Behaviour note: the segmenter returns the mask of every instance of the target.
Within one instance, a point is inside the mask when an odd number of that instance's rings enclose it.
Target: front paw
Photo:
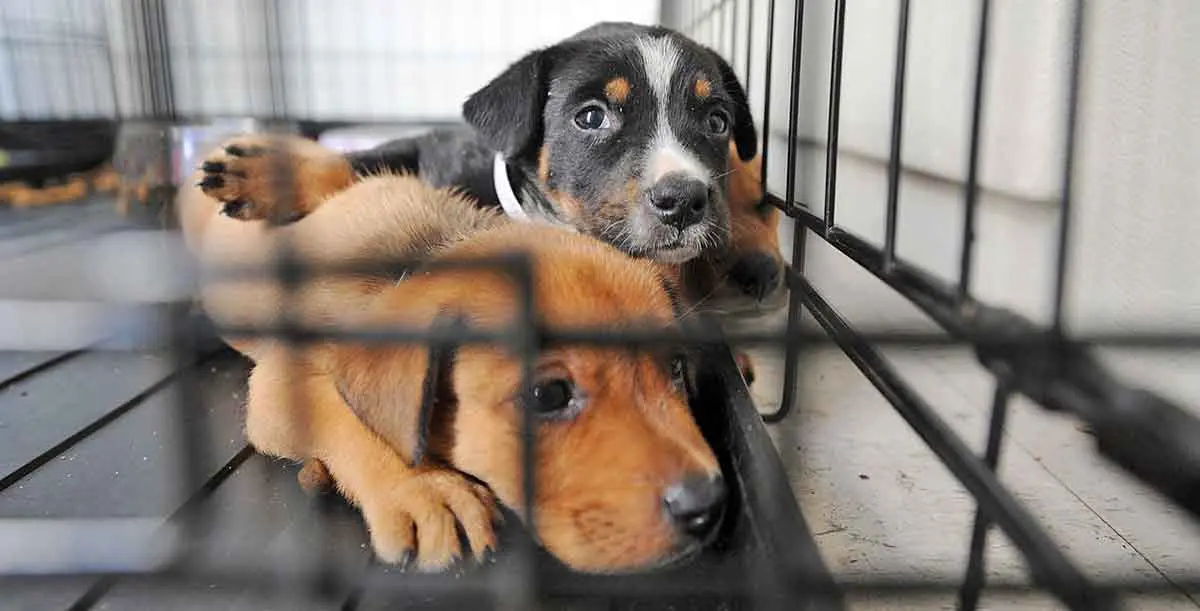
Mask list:
[[[286,174],[294,171],[296,166],[290,152],[284,147],[264,136],[241,136],[227,141],[219,150],[208,157],[200,166],[202,176],[197,184],[201,191],[222,203],[222,214],[242,220],[263,220],[275,217],[282,204],[298,198],[298,194],[286,192],[288,186],[296,184],[295,177]]]
[[[495,525],[500,516],[496,499],[486,487],[471,481],[461,474],[448,469],[424,468],[402,480],[376,502],[364,503],[363,509],[375,553],[381,561],[406,567],[415,566],[419,571],[432,572],[445,570],[460,560],[463,554],[458,535],[460,526],[476,559],[481,562],[496,547]]]

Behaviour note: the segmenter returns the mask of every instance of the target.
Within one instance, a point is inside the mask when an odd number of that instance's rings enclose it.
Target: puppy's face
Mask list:
[[[534,373],[533,401],[524,403],[518,399],[519,366],[509,356],[485,351],[465,351],[456,368],[456,387],[461,403],[456,419],[451,463],[488,483],[501,501],[517,511],[525,506],[523,494],[521,420],[523,410],[533,411],[537,429],[534,519],[540,544],[566,564],[580,571],[609,573],[654,568],[697,552],[715,534],[722,512],[723,491],[719,469],[690,414],[686,396],[686,364],[677,356],[577,347],[549,350],[539,356]]]
[[[491,146],[530,171],[569,222],[633,255],[667,263],[681,263],[723,246],[730,237],[730,211],[725,192],[730,168],[730,141],[735,143],[739,158],[750,159],[755,153],[757,138],[745,95],[731,68],[715,53],[667,29],[623,24],[600,24],[553,47],[528,55],[467,101],[463,115]]]
[[[785,264],[779,248],[780,211],[763,200],[761,182],[761,157],[756,157],[747,163],[734,158],[728,181],[728,199],[731,212],[731,239],[726,248],[710,253],[685,265],[683,272],[684,287],[690,300],[701,305],[704,309],[728,315],[753,317],[777,311],[786,305]]]
[[[464,346],[431,364],[423,350],[409,347],[343,351],[338,368],[342,395],[364,422],[409,458],[427,453],[485,482],[505,505],[521,512],[525,506],[523,479],[523,421],[528,411],[535,423],[535,533],[541,545],[569,566],[579,571],[612,573],[646,569],[670,563],[700,550],[715,534],[723,512],[725,490],[717,462],[693,418],[688,405],[689,366],[682,353],[670,350],[554,345],[542,350],[534,359],[532,398],[521,393],[521,361],[510,352],[496,346]],[[449,254],[474,258],[518,250],[534,254],[535,299],[544,324],[553,329],[612,328],[633,323],[662,327],[674,324],[674,308],[661,279],[649,262],[633,260],[594,240],[551,228],[523,225],[491,230]],[[510,281],[495,273],[459,271],[412,277],[380,298],[379,322],[435,319],[450,311],[476,328],[500,330],[513,324],[517,297]],[[418,415],[428,371],[439,371],[433,414]]]

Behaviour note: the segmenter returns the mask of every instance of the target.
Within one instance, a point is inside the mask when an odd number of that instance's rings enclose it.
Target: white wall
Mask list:
[[[279,3],[287,112],[308,119],[385,121],[457,118],[463,98],[525,52],[554,42],[602,19],[657,23],[660,11],[658,0],[609,0],[591,3],[534,0],[285,0]],[[123,0],[3,0],[0,4],[0,36],[38,34],[36,45],[0,43],[0,84],[20,83],[23,96],[19,105],[11,86],[0,87],[0,117],[111,114],[113,79],[122,113],[137,114],[138,81],[127,65],[138,51],[123,16],[135,8]],[[177,109],[184,116],[271,115],[264,0],[165,0]],[[75,61],[83,53],[70,41],[77,31],[94,38],[104,38],[106,24],[115,70],[107,70],[108,48],[86,53],[86,62]],[[68,81],[99,82],[102,86],[95,92],[69,87]],[[46,25],[36,32],[27,27],[30,21]]]
[[[1109,0],[1087,3],[1068,290],[1068,320],[1077,330],[1115,330],[1170,326],[1196,328],[1200,323],[1200,284],[1191,280],[1200,270],[1200,241],[1193,237],[1200,224],[1200,187],[1194,176],[1200,163],[1200,85],[1195,77],[1200,55],[1200,3],[1189,0]],[[1063,165],[1071,3],[1065,0],[998,0],[993,7],[981,155],[981,195],[973,288],[980,298],[1045,322],[1050,315]],[[979,2],[960,0],[912,0],[897,247],[900,256],[951,281],[957,281]],[[847,3],[837,206],[837,223],[878,244],[883,239],[898,1],[856,0]],[[800,107],[799,200],[822,208],[833,0],[806,0]],[[843,295],[843,307],[862,323],[917,319],[911,308],[843,261],[818,240],[811,240],[809,274]],[[786,123],[794,3],[777,2],[769,181],[776,194],[784,192]],[[755,2],[756,32],[763,32],[767,1]],[[761,118],[762,78],[751,86]],[[761,33],[752,75],[763,70]],[[864,291],[884,301],[860,299]]]
[[[1,0],[0,5],[0,120],[57,116],[76,116],[91,117],[111,115],[115,110],[106,43],[104,3],[98,0]]]

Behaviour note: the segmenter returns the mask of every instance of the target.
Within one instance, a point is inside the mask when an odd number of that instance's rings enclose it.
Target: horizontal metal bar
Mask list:
[[[61,572],[17,576],[0,574],[0,588],[6,585],[65,582],[89,577],[114,576],[132,584],[181,585],[201,583],[244,587],[252,591],[276,588],[280,580],[315,582],[323,576],[319,572],[282,566],[265,567],[256,563],[241,563],[234,557],[221,565],[200,565],[123,573]],[[640,597],[704,595],[749,596],[753,594],[747,584],[716,579],[709,575],[684,575],[667,579],[650,575],[610,576],[560,575],[561,571],[554,570],[556,579],[543,582],[544,592],[548,597],[587,596],[610,597]],[[336,572],[328,576],[334,588],[361,588],[374,594],[388,592],[433,596],[441,594],[487,594],[492,591],[485,573],[469,570],[463,573],[445,574]],[[880,570],[877,574],[866,577],[859,575],[841,577],[832,582],[797,576],[792,583],[816,598],[838,596],[842,593],[904,595],[955,594],[960,585],[959,578],[951,575],[914,577]],[[1171,582],[1147,576],[1123,576],[1098,581],[1093,588],[1104,597],[1119,597],[1126,594],[1178,596],[1179,591],[1200,591],[1200,576],[1173,578]],[[993,581],[988,583],[983,592],[994,594],[1048,594],[1044,588],[1025,581]]]
[[[821,347],[834,341],[821,331],[800,329],[789,333],[786,329],[727,331],[712,327],[699,327],[691,329],[659,328],[639,328],[633,325],[624,327],[541,328],[538,333],[543,345],[562,344],[588,344],[602,346],[653,346],[668,343],[684,345],[715,345],[776,346],[798,344],[802,347]],[[520,327],[486,330],[467,327],[457,329],[386,326],[347,328],[271,325],[218,325],[217,330],[222,334],[252,338],[267,337],[289,339],[297,343],[338,342],[447,345],[452,344],[510,344]],[[968,347],[979,349],[1021,351],[1020,357],[1042,356],[1061,345],[1046,331],[1034,330],[1023,333],[1000,330],[977,331],[960,337],[929,331],[880,329],[863,331],[860,335],[874,344],[888,346]],[[1169,332],[1125,333],[1087,335],[1069,345],[1076,347],[1145,348],[1200,350],[1200,335],[1173,335]]]
[[[75,573],[122,571],[152,572],[165,566],[171,557],[171,550],[176,541],[171,530],[165,529],[162,518],[53,519],[22,518],[0,518],[0,573],[9,576],[56,574],[64,572]]]

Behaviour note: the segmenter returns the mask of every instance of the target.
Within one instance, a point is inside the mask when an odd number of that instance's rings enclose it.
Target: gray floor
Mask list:
[[[886,575],[902,577],[962,579],[974,507],[971,498],[852,363],[831,344],[807,350],[800,363],[800,402],[789,420],[770,428],[788,470],[794,491],[817,536],[826,563],[836,574],[850,578]],[[1022,398],[1013,401],[1001,464],[1002,479],[1085,573],[1097,579],[1142,579],[1168,585],[1196,577],[1200,569],[1200,525],[1093,452],[1091,437],[1069,418],[1048,414]],[[966,349],[888,349],[885,356],[973,448],[983,452],[993,388],[991,379]],[[783,368],[782,357],[774,350],[753,350],[759,377],[752,390],[761,411],[772,411],[779,405]],[[994,530],[987,551],[989,581],[1026,583],[1025,567],[1014,547]],[[855,599],[855,609],[953,608],[954,596],[933,596],[917,600]],[[1170,593],[1135,600],[1132,608],[1189,609],[1200,607],[1200,591]],[[988,598],[989,608],[1061,608],[1051,600],[997,595]]]

